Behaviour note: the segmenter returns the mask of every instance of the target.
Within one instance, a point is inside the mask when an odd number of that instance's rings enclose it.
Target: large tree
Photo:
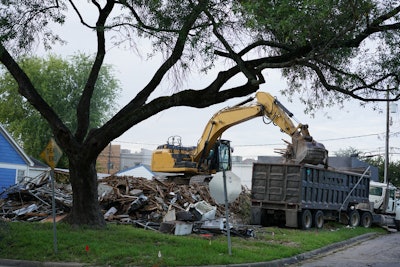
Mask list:
[[[399,78],[398,54],[399,46],[399,1],[363,0],[307,0],[303,1],[277,0],[272,1],[260,0],[107,0],[87,2],[68,0],[8,0],[0,3],[0,60],[18,83],[19,91],[41,114],[48,121],[57,142],[69,159],[70,178],[73,190],[73,206],[69,219],[73,224],[105,225],[97,201],[97,184],[95,168],[96,157],[110,142],[138,123],[161,111],[176,106],[206,107],[236,97],[245,96],[256,91],[264,81],[263,74],[270,68],[281,68],[291,85],[287,92],[304,92],[304,100],[310,109],[333,100],[338,103],[349,97],[365,101],[377,101],[386,99],[385,91],[391,91],[390,99],[399,99],[397,90]],[[61,23],[70,18],[78,18],[83,26],[92,30],[97,37],[96,55],[76,108],[77,128],[73,132],[41,95],[16,61],[17,55],[29,50],[32,45],[40,41],[47,47],[62,38],[62,28],[56,34],[50,30],[53,23]],[[106,40],[115,40],[117,44],[130,42],[132,49],[140,49],[136,44],[139,38],[151,39],[155,53],[163,53],[164,60],[144,87],[137,90],[136,96],[100,128],[90,128],[90,107],[97,79],[107,51]],[[219,71],[205,88],[184,88],[161,96],[160,85],[171,72],[184,78],[185,71],[203,70],[207,71],[217,66]],[[92,5],[96,11],[96,22],[91,25],[92,14],[88,14],[80,5]],[[229,82],[238,76],[245,78],[236,81],[234,86]],[[221,59],[226,64],[215,64]]]
[[[92,58],[83,54],[76,54],[66,59],[55,55],[50,55],[45,58],[35,57],[21,58],[18,63],[27,75],[38,92],[51,106],[68,128],[75,132],[77,125],[76,108],[79,102],[80,96],[91,67]],[[0,65],[0,122],[7,126],[7,130],[17,139],[27,154],[38,158],[53,135],[48,123],[18,92],[15,79]],[[108,65],[103,65],[96,83],[90,107],[90,128],[99,127],[111,117],[111,113],[116,105],[115,100],[120,90],[118,81],[114,78],[113,69]],[[61,167],[68,167],[67,162],[62,162]]]

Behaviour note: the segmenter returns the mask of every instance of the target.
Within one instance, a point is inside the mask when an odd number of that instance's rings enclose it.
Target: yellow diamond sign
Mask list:
[[[51,138],[48,144],[45,149],[40,155],[40,156],[53,170],[55,167],[62,155],[62,151],[53,138]]]

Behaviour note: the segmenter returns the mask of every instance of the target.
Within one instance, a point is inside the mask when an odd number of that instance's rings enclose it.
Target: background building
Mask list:
[[[120,166],[121,160],[121,146],[119,145],[115,145],[109,144],[99,155],[97,159],[96,165],[96,169],[98,173],[105,173],[112,174],[117,172],[121,170]]]
[[[105,173],[112,174],[134,167],[139,165],[150,166],[151,162],[151,155],[152,151],[147,149],[143,149],[139,152],[131,153],[130,149],[121,149],[121,145],[114,145],[110,144],[98,155],[96,166],[97,172],[101,173]]]

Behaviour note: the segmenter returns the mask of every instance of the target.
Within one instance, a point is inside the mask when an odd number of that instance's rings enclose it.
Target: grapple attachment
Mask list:
[[[299,139],[301,140],[297,140],[297,144],[295,149],[294,149],[296,161],[297,162],[301,164],[311,164],[316,165],[320,164],[327,165],[328,152],[325,148],[324,145],[313,140],[309,141],[303,140],[305,139]]]
[[[317,165],[321,164],[327,167],[328,153],[323,144],[319,143],[314,140],[309,135],[306,139],[302,136],[297,136],[292,138],[292,144],[288,143],[288,146],[283,156],[289,161],[293,161],[298,164],[310,164]]]

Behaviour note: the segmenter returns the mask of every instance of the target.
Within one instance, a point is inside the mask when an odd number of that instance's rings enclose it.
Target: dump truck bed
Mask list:
[[[272,164],[254,163],[253,168],[251,197],[253,206],[274,210],[294,210],[301,211],[302,209],[325,210],[346,210],[351,203],[369,203],[369,183],[370,177],[356,173],[330,170],[310,165],[276,164]]]

